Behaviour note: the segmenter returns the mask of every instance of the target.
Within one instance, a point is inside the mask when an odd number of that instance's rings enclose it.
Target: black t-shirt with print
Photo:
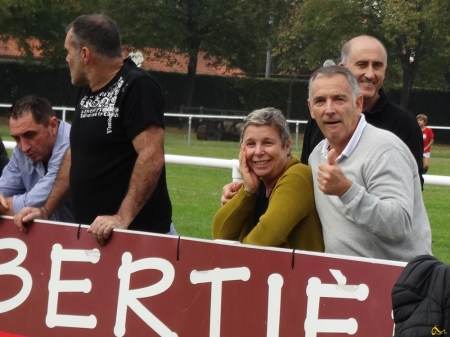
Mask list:
[[[126,59],[124,65],[114,78],[102,89],[94,93],[88,88],[81,88],[78,93],[76,109],[70,135],[71,149],[70,189],[76,223],[91,224],[98,215],[111,215],[116,214],[128,190],[130,179],[137,156],[131,140],[152,123],[164,128],[164,100],[161,88],[154,78],[134,64],[130,59]],[[164,167],[154,192],[146,204],[130,225],[128,229],[162,233],[169,233],[172,209],[166,182],[166,173]]]

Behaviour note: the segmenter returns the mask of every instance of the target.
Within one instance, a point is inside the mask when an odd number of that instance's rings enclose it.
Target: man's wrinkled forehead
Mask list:
[[[322,95],[324,93],[332,93],[336,94],[339,92],[351,92],[350,88],[350,84],[348,80],[345,75],[341,74],[328,75],[322,74],[318,74],[313,80],[311,84],[311,92],[313,97],[319,93]]]
[[[350,42],[349,47],[349,58],[355,61],[373,61],[381,63],[385,66],[387,65],[387,53],[385,47],[378,40],[371,38],[363,38],[359,39],[356,39]]]

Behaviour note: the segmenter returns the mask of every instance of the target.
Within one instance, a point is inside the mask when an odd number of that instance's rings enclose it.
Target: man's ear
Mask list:
[[[58,123],[58,119],[54,116],[49,119],[49,123],[48,127],[50,131],[50,133],[54,136],[56,136],[59,122]]]
[[[341,62],[340,61],[339,66],[344,67],[345,66],[343,62]]]
[[[80,57],[84,64],[87,64],[91,57],[91,53],[89,49],[86,47],[82,47],[80,51]]]
[[[363,107],[364,99],[362,95],[361,94],[357,97],[356,102],[356,106],[359,114],[360,112],[361,114]]]

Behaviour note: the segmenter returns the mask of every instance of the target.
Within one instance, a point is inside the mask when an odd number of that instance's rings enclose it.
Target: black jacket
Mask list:
[[[449,299],[450,291],[450,266],[444,264],[432,256],[422,255],[411,260],[402,272],[392,291],[392,299],[395,327],[395,337],[410,337],[433,336],[445,335],[450,334],[450,303]]]

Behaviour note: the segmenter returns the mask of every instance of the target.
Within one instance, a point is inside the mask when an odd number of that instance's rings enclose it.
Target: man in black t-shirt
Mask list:
[[[92,233],[100,245],[104,245],[114,228],[129,229],[169,234],[171,230],[171,219],[172,209],[166,183],[163,142],[164,138],[164,99],[160,86],[149,74],[139,68],[129,59],[123,60],[119,31],[114,22],[105,15],[82,15],[69,25],[65,45],[68,54],[66,58],[70,69],[72,84],[80,87],[70,137],[71,147],[66,153],[55,185],[44,207],[39,209],[23,209],[15,219],[16,226],[22,228],[24,223],[36,218],[47,218],[61,201],[70,194],[76,222],[90,224],[88,232]]]

